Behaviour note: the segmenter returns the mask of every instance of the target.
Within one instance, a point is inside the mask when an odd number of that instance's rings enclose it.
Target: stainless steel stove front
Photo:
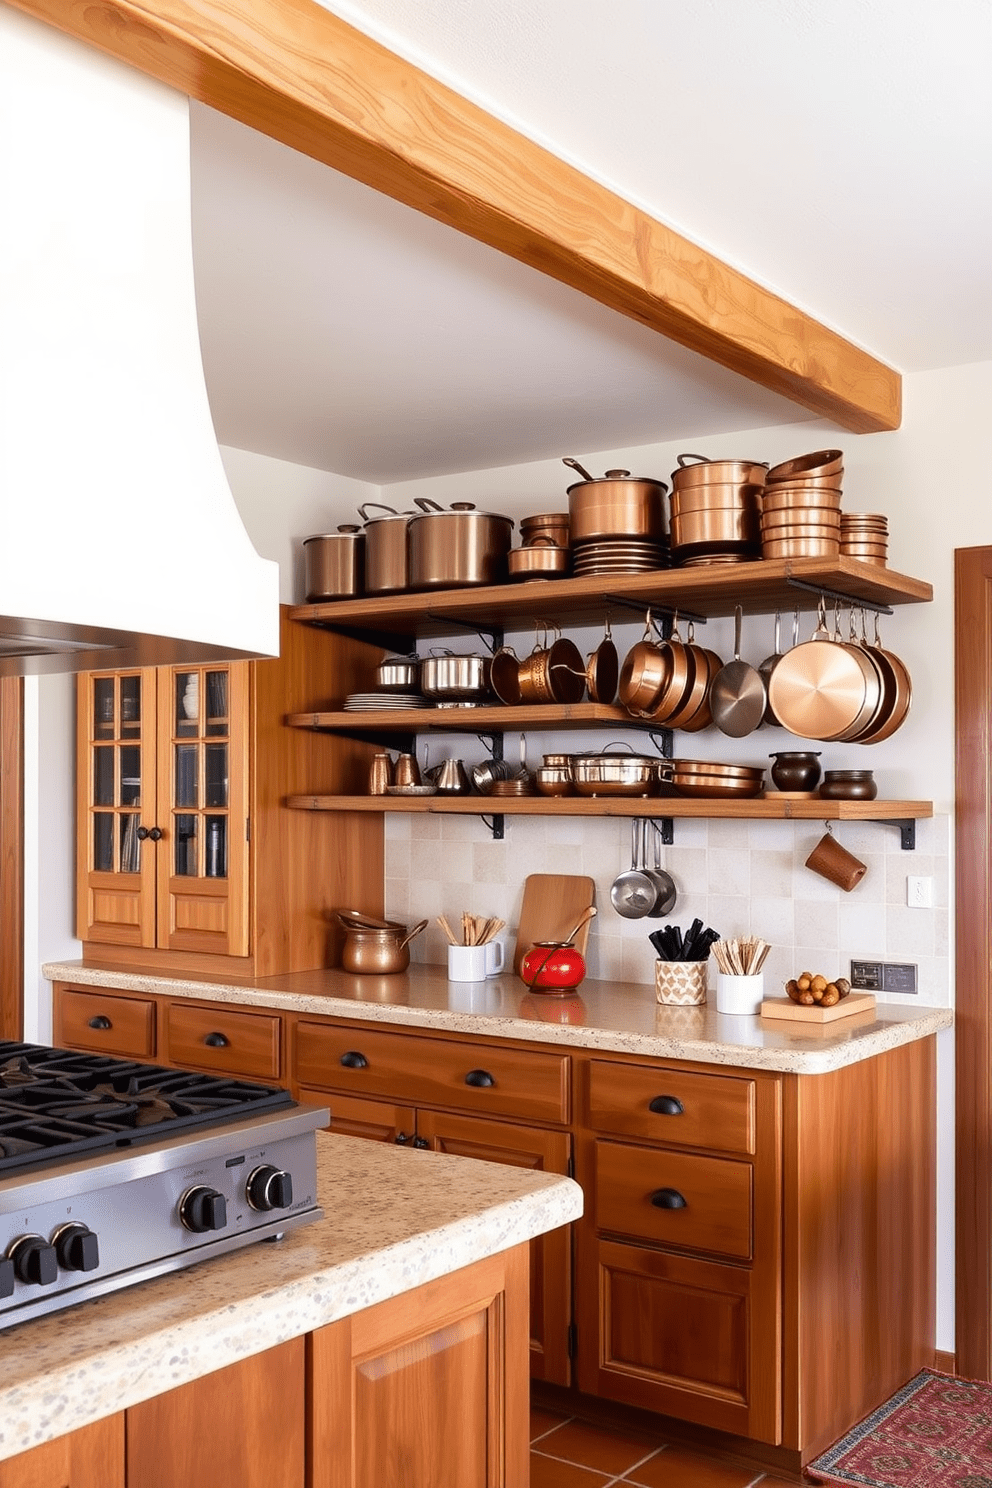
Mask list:
[[[323,1215],[316,1201],[316,1129],[328,1124],[327,1110],[297,1106],[137,1148],[109,1152],[0,1178],[0,1329],[284,1232]]]

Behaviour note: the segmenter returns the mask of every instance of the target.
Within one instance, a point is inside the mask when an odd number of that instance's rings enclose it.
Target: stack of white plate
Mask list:
[[[358,693],[347,695],[343,705],[345,711],[402,710],[422,708],[426,706],[425,699],[420,694],[406,694],[386,692],[376,692],[372,693]]]

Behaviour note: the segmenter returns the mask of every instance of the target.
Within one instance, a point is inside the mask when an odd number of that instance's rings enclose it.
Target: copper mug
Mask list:
[[[804,865],[847,892],[852,891],[862,879],[867,871],[867,865],[853,855],[836,840],[829,829],[816,845]]]
[[[378,796],[387,794],[387,789],[393,782],[393,769],[391,757],[388,753],[383,752],[375,754],[370,765],[368,791],[369,795]]]
[[[398,787],[405,787],[417,786],[421,784],[420,772],[415,757],[408,753],[400,753],[396,760],[393,773],[393,784]]]

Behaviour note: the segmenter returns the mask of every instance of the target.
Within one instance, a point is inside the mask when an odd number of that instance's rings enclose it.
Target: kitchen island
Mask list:
[[[282,1081],[300,1099],[327,1102],[334,1131],[409,1150],[424,1147],[577,1177],[586,1199],[581,1222],[531,1241],[531,1372],[547,1399],[581,1413],[609,1401],[676,1419],[779,1471],[796,1470],[935,1358],[935,1035],[953,1021],[949,1009],[878,1007],[825,1026],[720,1016],[712,1007],[659,1007],[651,985],[586,981],[577,995],[559,998],[530,993],[511,975],[477,985],[449,983],[444,968],[422,965],[388,979],[324,970],[256,980],[177,976],[60,962],[44,968],[55,984],[55,1042],[200,1069]]]
[[[466,1382],[461,1400],[449,1377],[438,1410],[448,1410],[449,1453],[467,1428],[456,1413],[469,1407],[481,1441],[511,1462],[526,1461],[526,1244],[535,1236],[573,1220],[582,1212],[582,1192],[571,1180],[425,1152],[403,1153],[318,1132],[318,1193],[326,1218],[292,1231],[280,1243],[261,1243],[0,1333],[0,1485],[45,1484],[45,1476],[25,1474],[40,1445],[106,1420],[111,1441],[115,1420],[128,1416],[128,1473],[105,1461],[93,1487],[164,1488],[187,1480],[165,1466],[174,1424],[160,1417],[194,1380],[204,1389],[257,1358],[272,1361],[281,1390],[279,1432],[279,1477],[264,1477],[273,1487],[301,1483],[305,1426],[308,1452],[323,1460],[356,1446],[342,1440],[342,1419],[354,1425],[342,1387],[349,1378],[349,1348],[369,1352],[369,1327],[378,1333],[372,1351],[380,1360],[392,1325],[402,1343],[401,1362],[422,1390],[429,1358],[451,1351]],[[382,1366],[380,1376],[394,1378],[386,1414],[377,1414],[376,1434],[402,1433],[402,1373],[394,1367]],[[499,1399],[499,1424],[479,1416],[479,1381]],[[228,1480],[216,1457],[201,1480],[225,1488]],[[339,1330],[358,1318],[366,1332],[361,1348]],[[304,1422],[304,1396],[336,1405],[334,1420],[314,1405]],[[366,1366],[364,1380],[375,1407],[377,1384]],[[465,1482],[489,1484],[468,1466]],[[304,1337],[307,1341],[309,1380],[304,1384]],[[470,1465],[479,1441],[464,1444]],[[201,1435],[193,1450],[212,1451]],[[402,1320],[393,1325],[390,1309],[402,1309]],[[298,1376],[299,1392],[286,1385]]]

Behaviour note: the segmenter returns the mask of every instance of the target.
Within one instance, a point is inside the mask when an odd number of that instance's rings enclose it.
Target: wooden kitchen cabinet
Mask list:
[[[507,1488],[529,1482],[527,1359],[527,1249],[522,1245],[317,1331],[310,1336],[311,1400],[308,1451],[311,1468],[308,1488]]]
[[[0,1488],[125,1488],[125,1415],[120,1412],[0,1463]]]
[[[374,1030],[301,1020],[295,1030],[295,1092],[301,1100],[328,1105],[334,1132],[566,1175],[570,1172],[571,1137],[566,1131],[543,1129],[523,1121],[564,1122],[568,1115],[569,1061],[567,1056]],[[570,1377],[569,1328],[571,1317],[571,1235],[564,1227],[530,1241],[530,1353],[532,1377],[566,1385]],[[492,1083],[465,1084],[466,1074],[485,1074]],[[456,1110],[436,1110],[441,1103]]]
[[[782,1273],[782,1179],[781,1076],[730,1074],[592,1058],[580,1067],[576,1173],[586,1196],[586,1213],[577,1227],[577,1375],[580,1390],[768,1443],[781,1441],[781,1325],[779,1303]]]
[[[84,944],[84,959],[122,966],[155,966],[266,975],[333,964],[339,933],[331,912],[344,902],[382,911],[382,821],[352,813],[327,821],[286,809],[287,796],[318,778],[337,794],[364,791],[373,744],[303,734],[282,726],[286,710],[366,679],[380,652],[376,647],[288,623],[283,612],[279,659],[79,675],[77,687],[77,934]]]

